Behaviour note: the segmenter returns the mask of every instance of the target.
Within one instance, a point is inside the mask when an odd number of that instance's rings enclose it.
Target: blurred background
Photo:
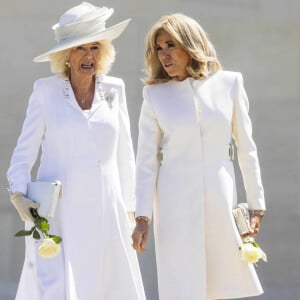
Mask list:
[[[104,0],[89,0],[93,5],[112,7],[116,10],[107,25],[112,25],[131,16],[132,21],[123,35],[114,42],[117,52],[116,61],[110,74],[125,79],[133,139],[136,146],[138,132],[137,125],[142,98],[143,59],[145,35],[152,25],[164,14],[182,12],[196,19],[208,33],[216,49],[224,69],[242,72],[250,102],[250,113],[254,126],[254,137],[258,147],[268,211],[263,224],[261,235],[257,240],[268,255],[268,264],[260,263],[258,272],[266,293],[258,299],[265,300],[300,300],[300,203],[299,199],[300,137],[300,2],[296,0]],[[54,37],[51,27],[56,23],[63,12],[81,2],[73,0],[28,0],[24,1],[10,0],[1,0],[0,17],[0,35],[1,39],[0,66],[0,200],[0,300],[12,300],[15,295],[24,257],[24,239],[12,237],[23,225],[10,202],[7,190],[6,173],[12,152],[21,129],[28,100],[34,80],[50,75],[48,63],[33,63],[32,58],[54,46]],[[145,254],[139,257],[148,300],[158,300],[153,237],[151,235],[148,249]],[[245,200],[240,174],[237,167],[240,202]]]

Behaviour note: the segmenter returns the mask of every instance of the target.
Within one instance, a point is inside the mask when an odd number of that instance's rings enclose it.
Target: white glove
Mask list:
[[[127,211],[127,215],[128,217],[131,230],[132,233],[134,229],[136,224],[135,219],[135,212],[133,211]]]
[[[14,205],[20,216],[23,221],[30,221],[34,222],[34,219],[30,211],[31,208],[37,209],[40,205],[37,203],[27,198],[26,198],[24,194],[20,192],[16,192],[11,195],[11,201],[13,205]]]

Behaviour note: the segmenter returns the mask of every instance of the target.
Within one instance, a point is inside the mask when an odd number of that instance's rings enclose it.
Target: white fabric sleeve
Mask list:
[[[119,100],[120,98],[119,111],[119,131],[117,153],[117,158],[121,189],[123,200],[128,211],[135,211],[135,160],[132,141],[131,135],[130,124],[129,116],[127,106],[124,82],[121,80],[120,93]]]
[[[158,173],[159,164],[157,156],[158,153],[161,135],[161,131],[154,111],[149,99],[146,86],[144,89],[143,94],[144,99],[141,110],[139,122],[139,133],[137,155],[136,191],[137,203],[136,212],[136,216],[145,216],[149,218],[152,218],[153,205],[156,198],[157,177]]]
[[[44,113],[37,81],[35,82],[33,91],[30,97],[25,119],[22,129],[12,156],[10,166],[7,172],[8,181],[10,185],[10,189],[12,193],[17,191],[26,194],[27,192],[27,185],[31,180],[31,170],[37,158],[39,150],[45,129]]]
[[[234,100],[233,125],[233,135],[237,148],[238,160],[241,171],[246,192],[247,200],[250,209],[257,210],[265,210],[264,192],[261,179],[261,175],[256,145],[252,137],[252,124],[249,115],[249,105],[248,98],[245,91],[243,83],[243,76],[238,72],[231,93]]]

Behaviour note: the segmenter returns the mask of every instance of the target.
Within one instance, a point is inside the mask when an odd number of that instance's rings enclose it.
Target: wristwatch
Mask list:
[[[252,210],[251,209],[250,214],[251,217],[256,216],[263,217],[265,215],[265,211],[263,210]]]

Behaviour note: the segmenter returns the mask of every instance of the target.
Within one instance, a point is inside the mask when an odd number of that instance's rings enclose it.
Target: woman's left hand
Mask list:
[[[133,243],[132,246],[137,252],[142,253],[145,251],[146,246],[148,237],[149,229],[149,223],[143,219],[138,220],[137,218],[136,222],[136,226],[134,230],[132,235],[132,239]]]
[[[252,231],[249,235],[249,236],[254,237],[258,235],[260,230],[260,226],[262,221],[262,216],[252,216],[250,220],[250,226]]]

